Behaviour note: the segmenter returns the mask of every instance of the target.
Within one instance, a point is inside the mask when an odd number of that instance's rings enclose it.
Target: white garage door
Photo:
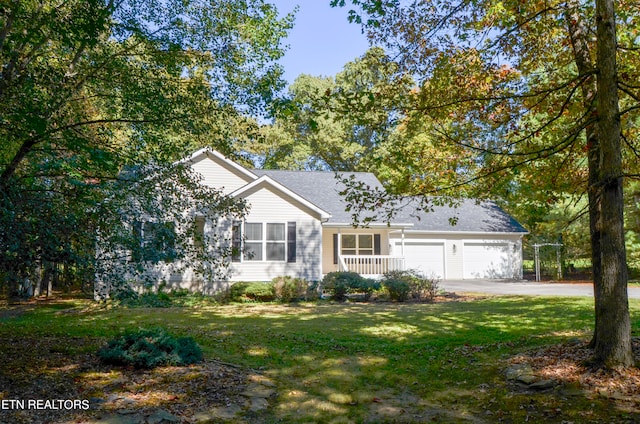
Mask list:
[[[513,278],[512,271],[509,243],[464,242],[463,251],[463,275],[465,279],[474,279],[485,278],[492,279]]]
[[[434,276],[441,279],[444,278],[444,242],[418,241],[410,241],[406,240],[404,246],[405,265],[407,269],[416,270],[428,276]],[[402,250],[402,243],[397,241],[394,247],[394,251],[399,255]]]

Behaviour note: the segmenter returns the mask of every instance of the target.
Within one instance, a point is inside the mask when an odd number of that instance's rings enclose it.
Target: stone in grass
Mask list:
[[[533,377],[534,375],[533,370],[529,364],[516,364],[509,367],[505,372],[507,380],[520,381],[519,379],[525,376],[529,376]]]
[[[147,418],[147,424],[162,424],[177,423],[181,421],[180,418],[163,409],[159,409],[151,413]]]
[[[536,382],[536,377],[532,374],[525,374],[518,376],[515,380],[515,381],[528,385],[530,385]]]
[[[240,395],[251,398],[257,397],[258,398],[268,398],[272,396],[276,392],[274,388],[267,387],[261,384],[252,384],[243,391]]]
[[[221,420],[233,420],[242,412],[242,408],[234,404],[232,404],[225,407],[217,407],[210,410],[196,413],[193,418],[195,422],[200,424],[214,422],[218,422]]]
[[[259,412],[265,410],[269,407],[269,403],[268,402],[265,398],[259,397],[252,397],[247,400],[247,406],[250,411],[255,412]]]
[[[538,390],[545,390],[550,389],[556,386],[557,385],[556,381],[552,380],[540,380],[529,385],[530,390],[531,389]]]

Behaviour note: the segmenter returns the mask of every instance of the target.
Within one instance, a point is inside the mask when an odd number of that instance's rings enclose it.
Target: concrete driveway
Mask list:
[[[555,296],[593,296],[593,286],[590,284],[579,283],[575,284],[555,283],[541,283],[526,281],[473,280],[449,280],[438,283],[442,289],[449,292],[462,293],[506,294],[507,295],[532,295]],[[640,288],[628,288],[629,298],[640,298]]]

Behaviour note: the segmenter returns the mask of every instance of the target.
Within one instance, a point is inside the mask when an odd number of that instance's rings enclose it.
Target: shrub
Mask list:
[[[411,287],[411,295],[414,299],[422,301],[432,302],[435,298],[439,290],[439,278],[432,276],[427,277],[418,273],[413,273],[413,277],[410,283]]]
[[[410,297],[417,300],[433,301],[439,289],[439,280],[434,277],[426,277],[413,269],[406,271],[395,271],[389,272],[384,275],[383,284],[387,290],[391,300],[402,302],[406,300]]]
[[[385,279],[382,283],[386,289],[389,295],[390,300],[399,302],[403,302],[407,300],[409,296],[411,290],[409,282],[404,279],[397,278],[397,279],[391,278],[393,279]]]
[[[257,302],[255,301],[266,302],[272,301],[275,299],[274,288],[273,284],[260,282],[239,282],[232,285],[230,289],[230,296],[233,301],[248,302]]]
[[[364,294],[364,301],[369,301],[373,293],[381,289],[381,283],[375,280],[369,279],[361,278],[360,282],[358,282],[356,286],[352,287],[352,291],[358,292]]]
[[[144,329],[134,332],[130,332],[109,341],[107,345],[98,351],[98,355],[102,361],[108,364],[132,366],[139,369],[148,369],[165,365],[187,365],[203,361],[202,351],[192,337],[176,338],[161,328],[154,329]]]
[[[172,298],[166,293],[160,292],[158,293],[145,293],[141,295],[135,305],[135,306],[148,307],[156,307],[160,308],[172,306]]]
[[[119,282],[114,284],[109,294],[109,298],[114,301],[118,303],[124,303],[137,301],[139,297],[138,293],[132,288],[132,284],[129,282]]]
[[[278,277],[272,280],[272,283],[274,291],[275,299],[281,302],[291,302],[308,299],[309,283],[305,280],[300,278],[296,278],[288,276],[281,277]]]
[[[365,297],[368,299],[374,290],[375,284],[369,280],[367,280],[357,273],[353,272],[346,272],[342,271],[328,273],[323,280],[323,287],[331,293],[331,299],[339,301],[343,301],[347,299],[347,294],[357,292],[361,292],[365,293]]]

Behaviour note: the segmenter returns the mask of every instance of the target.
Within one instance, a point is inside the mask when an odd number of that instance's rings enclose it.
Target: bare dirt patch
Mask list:
[[[109,417],[128,419],[135,416],[142,417],[165,412],[182,422],[195,422],[194,416],[199,412],[227,408],[234,404],[239,412],[252,407],[244,391],[252,384],[265,379],[253,371],[210,360],[200,364],[187,367],[163,367],[152,370],[137,370],[126,368],[103,365],[93,353],[103,341],[99,339],[46,337],[25,339],[18,337],[0,339],[0,355],[3,359],[0,369],[0,401],[23,400],[26,407],[14,403],[15,408],[0,410],[0,422],[22,423],[93,422],[108,422]],[[28,408],[28,400],[80,400],[88,402],[88,408],[71,408]]]

